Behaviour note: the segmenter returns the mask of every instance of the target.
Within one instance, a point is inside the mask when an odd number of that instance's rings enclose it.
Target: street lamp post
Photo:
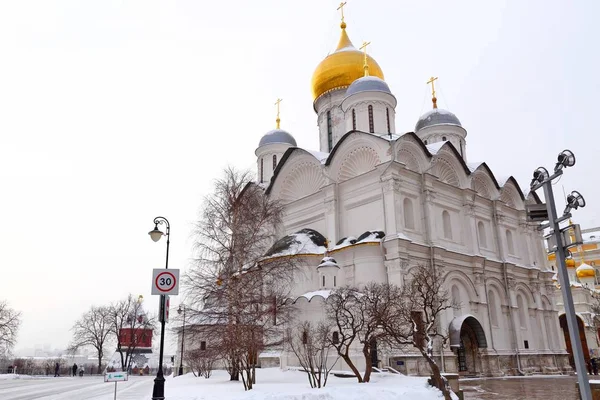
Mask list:
[[[165,326],[165,320],[164,316],[161,316],[161,332],[159,358],[159,365],[157,375],[154,381],[152,400],[165,400],[164,391],[165,381],[163,369],[164,342]],[[170,225],[168,220],[163,217],[156,217],[153,222],[154,222],[155,226],[153,230],[149,232],[151,239],[155,242],[159,241],[163,235],[167,237],[166,262],[165,268],[168,269],[169,246],[170,240]],[[165,301],[165,295],[160,295],[160,303],[159,310],[163,310],[166,306]],[[158,229],[158,225],[161,225],[166,224],[166,233],[164,233]]]
[[[185,312],[186,308],[185,305],[180,304],[178,310],[177,310],[179,314],[183,313],[182,337],[181,341],[181,345],[180,362],[179,371],[178,375],[180,376],[183,375],[183,355],[184,349],[185,327]]]
[[[540,229],[550,228],[556,244],[556,257],[559,280],[562,294],[569,334],[570,336],[579,386],[579,390],[582,400],[592,400],[591,392],[583,350],[579,332],[566,264],[566,250],[564,246],[560,223],[567,220],[571,217],[570,211],[585,206],[585,199],[577,192],[572,192],[567,198],[567,205],[562,216],[558,218],[552,186],[552,181],[563,174],[563,168],[572,167],[575,163],[575,156],[571,151],[565,150],[560,153],[552,176],[545,168],[540,167],[534,171],[533,177],[530,187],[532,191],[543,188],[547,212],[545,218],[549,223],[540,226]]]

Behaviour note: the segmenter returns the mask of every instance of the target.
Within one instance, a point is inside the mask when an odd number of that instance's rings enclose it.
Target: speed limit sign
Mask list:
[[[152,295],[178,295],[179,285],[179,269],[153,269],[152,290]]]

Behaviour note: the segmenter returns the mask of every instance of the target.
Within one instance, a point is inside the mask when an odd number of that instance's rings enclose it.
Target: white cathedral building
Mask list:
[[[450,336],[449,346],[434,349],[446,372],[459,372],[466,375],[496,375],[526,373],[543,373],[570,370],[554,297],[553,272],[548,269],[542,239],[535,226],[526,219],[525,205],[541,202],[534,193],[525,194],[514,178],[495,176],[485,162],[473,162],[476,156],[467,154],[467,131],[453,113],[438,108],[433,91],[433,108],[418,120],[413,132],[398,134],[395,123],[396,98],[385,81],[382,70],[374,59],[353,46],[342,21],[340,43],[317,67],[313,75],[312,86],[320,140],[320,151],[299,148],[293,136],[279,127],[263,136],[256,151],[259,183],[267,195],[284,203],[286,212],[280,235],[292,247],[286,249],[276,244],[270,256],[296,253],[304,260],[292,294],[303,318],[317,320],[324,318],[323,305],[328,291],[344,285],[360,286],[373,281],[401,285],[409,270],[418,264],[433,265],[444,270],[446,287],[461,307],[448,310],[440,322]],[[380,350],[372,363],[382,366],[391,366],[406,374],[428,374],[426,363],[417,353],[385,354]],[[293,356],[283,350],[278,361],[281,366],[298,365]],[[358,368],[364,368],[364,360],[357,350],[355,361]],[[341,361],[335,369],[345,369]],[[322,262],[325,256],[334,260]]]

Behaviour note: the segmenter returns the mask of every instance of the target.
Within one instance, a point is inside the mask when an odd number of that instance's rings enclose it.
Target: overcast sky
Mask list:
[[[164,267],[165,242],[153,243],[148,236],[154,216],[163,215],[172,222],[170,267],[186,269],[190,252],[190,229],[213,180],[228,163],[240,168],[255,168],[254,150],[262,134],[274,127],[276,97],[282,97],[282,127],[292,133],[301,147],[318,150],[318,136],[310,89],[311,76],[316,66],[336,46],[339,36],[338,0],[133,1],[129,0],[65,1],[0,1],[0,207],[2,214],[0,233],[0,296],[24,314],[17,349],[47,343],[60,348],[69,342],[71,325],[91,304],[106,304],[130,294],[143,294],[148,308],[155,311],[159,299],[150,295],[152,269]],[[559,198],[563,191],[580,190],[589,205],[574,216],[583,227],[600,226],[598,171],[598,130],[596,104],[600,87],[598,50],[600,3],[593,1],[449,1],[348,0],[346,15],[349,36],[357,47],[364,40],[371,41],[370,54],[378,61],[397,100],[397,132],[412,131],[420,114],[431,108],[426,81],[432,75],[439,77],[438,104],[457,114],[467,131],[468,161],[486,161],[497,175],[514,175],[526,190],[533,170],[540,165],[552,168],[558,152],[568,147],[576,153],[577,163],[555,187]]]

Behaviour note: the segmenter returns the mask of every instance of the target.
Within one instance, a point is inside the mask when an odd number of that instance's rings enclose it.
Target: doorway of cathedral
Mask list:
[[[476,376],[482,373],[481,359],[479,356],[479,348],[487,348],[487,342],[483,328],[477,319],[471,315],[455,317],[451,322],[449,327],[450,337],[450,347],[454,350],[457,357],[458,371],[461,376]]]
[[[559,323],[564,335],[566,345],[569,356],[569,362],[572,368],[575,369],[575,366],[573,353],[572,346],[565,314],[559,315]],[[586,365],[590,362],[590,356],[585,333],[585,329],[584,324],[581,318],[577,316],[578,329],[581,342]]]

